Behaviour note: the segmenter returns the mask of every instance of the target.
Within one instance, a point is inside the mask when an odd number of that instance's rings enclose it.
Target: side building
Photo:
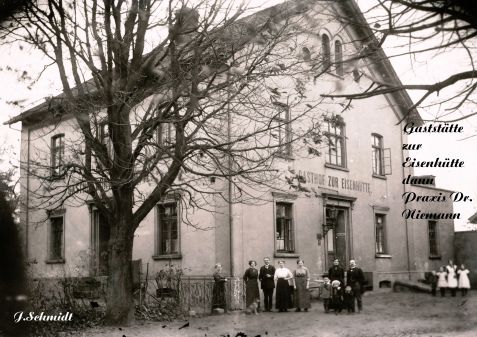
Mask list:
[[[455,233],[454,247],[455,251],[455,259],[456,263],[461,264],[465,264],[466,268],[470,271],[469,277],[472,289],[477,289],[477,259],[475,253],[477,249],[477,230],[469,230],[467,231],[459,231]],[[477,224],[477,213],[474,213],[468,220],[469,223],[473,225]]]

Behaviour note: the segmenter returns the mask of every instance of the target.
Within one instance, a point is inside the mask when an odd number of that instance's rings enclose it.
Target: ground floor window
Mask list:
[[[276,204],[276,252],[294,252],[294,230],[293,226],[292,203],[278,202]]]
[[[376,254],[387,254],[386,235],[385,231],[386,223],[386,218],[385,214],[380,214],[376,213],[375,216],[376,241]]]
[[[48,260],[51,261],[59,262],[64,260],[64,215],[58,216],[50,216],[49,221],[49,232],[48,255]]]
[[[158,205],[158,232],[159,236],[158,241],[159,245],[158,250],[158,255],[164,255],[179,254],[179,230],[178,221],[177,202],[176,201],[172,202],[163,203]]]
[[[109,253],[110,227],[106,219],[98,209],[94,209],[92,213],[92,246],[93,256],[92,265],[93,271],[95,275],[108,275],[109,269]]]
[[[429,253],[430,257],[434,257],[439,256],[438,235],[437,221],[432,220],[428,220],[428,233],[429,249]]]

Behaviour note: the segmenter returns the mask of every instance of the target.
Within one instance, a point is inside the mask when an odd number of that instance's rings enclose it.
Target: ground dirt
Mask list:
[[[246,315],[242,312],[233,312],[218,316],[197,317],[169,322],[137,322],[135,326],[120,328],[109,328],[103,327],[81,332],[70,336],[93,337],[142,337],[181,336],[214,337],[225,336],[236,337],[294,336],[327,337],[348,336],[377,337],[386,336],[393,337],[416,336],[435,337],[450,336],[477,337],[477,290],[462,298],[459,293],[457,297],[433,297],[428,294],[405,292],[396,293],[389,290],[380,290],[366,293],[363,299],[364,309],[360,314],[346,314],[324,313],[322,302],[316,301],[312,303],[312,308],[309,312],[261,313],[257,315]],[[187,323],[188,327],[182,327]]]

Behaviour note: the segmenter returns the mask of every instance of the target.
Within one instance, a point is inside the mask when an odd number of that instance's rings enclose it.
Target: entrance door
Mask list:
[[[327,260],[327,267],[332,266],[334,259],[338,258],[342,267],[346,266],[348,262],[348,217],[349,209],[335,206],[326,206],[326,219],[327,227],[330,228],[326,234]]]
[[[110,229],[107,223],[99,212],[95,210],[92,215],[93,219],[92,234],[93,266],[93,273],[97,276],[103,276],[108,274],[108,244],[110,236]]]

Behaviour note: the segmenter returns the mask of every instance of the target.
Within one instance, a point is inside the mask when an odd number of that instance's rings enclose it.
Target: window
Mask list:
[[[53,176],[58,176],[63,173],[64,155],[64,134],[59,134],[52,137],[51,142],[51,171]]]
[[[175,131],[174,124],[172,123],[162,123],[158,126],[157,130],[158,134],[158,144],[161,145],[170,145],[175,143]]]
[[[326,163],[342,167],[346,167],[345,135],[345,124],[341,116],[336,115],[332,117],[325,119],[324,124],[324,134],[327,140],[328,149],[325,157]]]
[[[373,174],[380,175],[384,175],[384,171],[383,146],[383,137],[377,134],[372,134],[372,160]]]
[[[104,216],[101,213],[101,212],[94,207],[92,211],[92,256],[92,266],[94,274],[98,276],[104,275],[108,275],[109,267],[109,253],[110,227]]]
[[[390,148],[384,148],[383,143],[383,138],[381,135],[372,133],[371,137],[372,147],[372,165],[373,175],[378,176],[383,176],[392,174],[391,156],[391,152]]]
[[[340,76],[343,76],[344,73],[343,68],[343,60],[342,45],[340,41],[335,41],[335,58],[336,70],[336,74]]]
[[[271,130],[271,146],[276,148],[276,153],[283,156],[291,156],[292,152],[291,143],[292,139],[291,130],[289,109],[286,105],[277,103],[279,111],[274,117],[272,121]]]
[[[437,222],[438,221],[428,221],[428,231],[429,249],[429,253],[430,257],[438,257],[439,255],[438,235]]]
[[[375,218],[376,238],[376,254],[386,254],[387,252],[385,233],[386,221],[386,216],[383,214],[375,214]]]
[[[50,223],[49,224],[49,239],[48,260],[54,262],[62,262],[64,258],[64,216],[55,216],[49,218]]]
[[[276,252],[294,252],[294,243],[292,209],[292,204],[290,203],[276,202]]]
[[[105,147],[106,145],[107,152],[111,159],[115,158],[114,157],[114,150],[112,141],[110,136],[109,129],[107,121],[105,121],[100,123],[100,141]]]
[[[323,66],[323,70],[326,71],[330,68],[331,64],[331,53],[330,40],[328,36],[329,35],[323,34],[322,37],[322,54]]]
[[[100,125],[100,140],[101,144],[106,145],[109,143],[110,138],[108,124],[107,122],[101,122]]]
[[[166,255],[179,254],[179,240],[178,225],[177,206],[177,202],[172,202],[164,203],[158,205],[158,226],[159,240],[158,255]]]

